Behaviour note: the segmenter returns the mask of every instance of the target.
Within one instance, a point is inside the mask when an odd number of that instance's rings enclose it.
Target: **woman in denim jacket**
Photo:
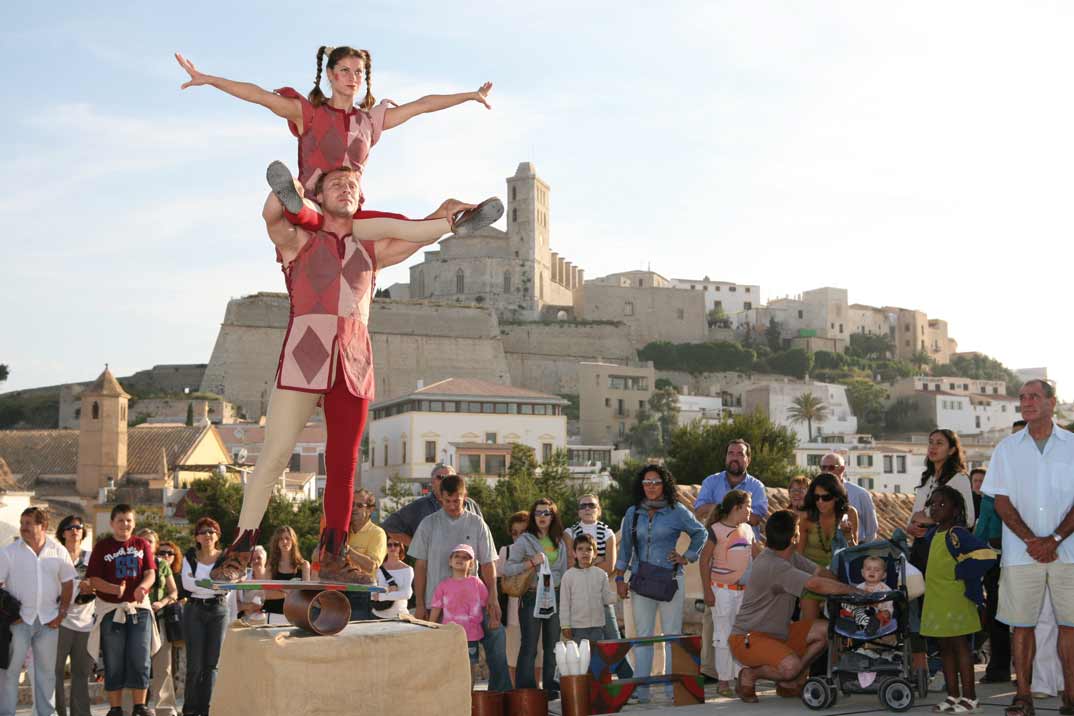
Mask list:
[[[504,576],[513,576],[531,568],[535,569],[537,576],[532,587],[519,601],[519,623],[521,638],[516,674],[516,688],[535,688],[537,684],[534,672],[539,635],[544,644],[542,670],[543,687],[550,701],[559,697],[559,687],[554,678],[556,664],[553,646],[560,638],[560,626],[558,612],[539,619],[534,613],[541,562],[548,561],[552,577],[556,604],[558,608],[560,580],[571,564],[571,541],[564,528],[555,503],[549,498],[538,498],[530,510],[527,528],[509,548],[509,558],[503,569]]]
[[[705,528],[686,507],[677,501],[677,485],[667,467],[651,463],[640,470],[634,484],[635,504],[626,510],[620,529],[620,549],[615,567],[615,577],[618,594],[623,599],[630,599],[637,637],[653,636],[656,615],[659,611],[662,628],[666,634],[678,634],[682,630],[684,598],[684,581],[683,566],[697,560],[706,538]],[[670,601],[664,602],[631,592],[623,572],[637,573],[640,561],[674,570],[677,588]],[[650,676],[653,655],[651,646],[635,648],[635,676],[641,678]],[[679,537],[683,532],[690,536],[690,546],[684,555],[675,551]],[[649,702],[648,686],[641,686],[635,693],[637,703]],[[666,664],[671,664],[671,645],[666,643]],[[664,688],[670,698],[674,687],[668,683]]]

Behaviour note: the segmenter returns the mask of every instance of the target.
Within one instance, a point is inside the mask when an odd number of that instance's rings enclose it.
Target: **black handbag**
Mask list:
[[[163,630],[168,641],[175,643],[184,641],[184,635],[182,626],[183,616],[183,605],[177,602],[170,603],[161,608],[157,615],[158,625],[158,629]]]
[[[636,528],[639,515],[636,507],[632,524],[632,535],[634,547],[639,557],[638,569],[632,573],[629,583],[630,589],[638,594],[658,601],[667,602],[671,601],[678,589],[675,569],[663,567],[643,560],[638,545]],[[651,528],[648,535],[647,552],[651,550]]]

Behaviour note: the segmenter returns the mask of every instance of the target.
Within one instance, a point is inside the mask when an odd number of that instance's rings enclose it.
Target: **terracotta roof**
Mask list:
[[[436,396],[441,397],[466,398],[532,399],[566,405],[568,403],[558,396],[473,378],[448,378],[416,390],[412,394],[384,402],[384,404],[415,396],[428,397]]]
[[[1,430],[0,435],[0,456],[8,465],[12,473],[20,476],[19,483],[26,488],[43,475],[76,475],[78,464],[79,430]],[[167,457],[169,470],[180,463],[211,426],[197,427],[143,425],[128,429],[127,474],[159,474],[163,452]]]
[[[91,395],[116,396],[129,398],[131,396],[125,392],[106,365],[104,370],[92,385],[87,388],[82,395]]]
[[[878,536],[888,538],[896,528],[905,526],[909,521],[914,500],[914,494],[870,492],[875,506],[878,524]],[[789,508],[789,498],[786,488],[766,488],[770,511]],[[692,510],[694,500],[700,488],[700,485],[680,485],[680,494],[679,501]]]

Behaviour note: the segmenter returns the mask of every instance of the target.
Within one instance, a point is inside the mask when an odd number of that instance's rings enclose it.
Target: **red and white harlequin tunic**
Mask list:
[[[347,165],[356,170],[360,182],[371,149],[378,141],[383,130],[385,111],[394,104],[391,100],[384,100],[368,111],[355,107],[345,110],[333,108],[326,103],[316,108],[303,96],[288,86],[275,90],[280,96],[299,100],[302,108],[303,128],[301,135],[294,123],[288,122],[289,129],[298,139],[298,154],[299,180],[307,191],[307,195],[312,196],[317,179],[324,173]],[[360,206],[364,199],[364,192],[360,199]]]
[[[340,237],[323,229],[312,234],[293,261],[283,268],[290,300],[290,318],[277,370],[277,387],[292,390],[323,393],[332,388],[334,356],[338,354],[349,392],[356,397],[372,400],[374,396],[374,380],[372,350],[368,328],[370,305],[374,290],[376,265],[374,242],[354,240],[350,235]]]

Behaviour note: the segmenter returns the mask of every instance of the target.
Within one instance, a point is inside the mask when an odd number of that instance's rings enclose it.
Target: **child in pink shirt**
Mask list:
[[[468,544],[458,544],[453,549],[449,557],[452,576],[440,582],[436,587],[431,605],[430,620],[446,624],[453,623],[462,626],[466,634],[471,665],[471,679],[474,680],[474,667],[478,659],[478,644],[484,635],[482,626],[485,605],[488,599],[488,590],[484,583],[477,577],[470,574],[475,558],[474,549]]]

